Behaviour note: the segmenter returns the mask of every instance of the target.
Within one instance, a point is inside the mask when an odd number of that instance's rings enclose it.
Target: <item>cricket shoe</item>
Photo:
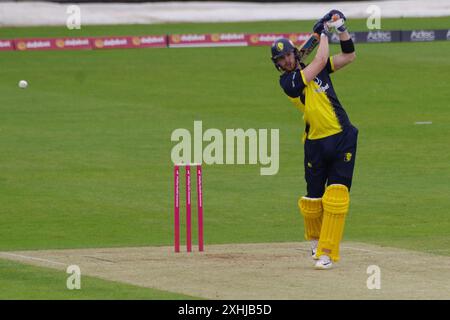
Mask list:
[[[316,263],[314,268],[318,270],[324,270],[332,268],[332,262],[329,256],[325,255],[321,255]]]
[[[317,260],[319,259],[316,254],[317,253],[318,241],[319,240],[314,239],[310,241],[311,247],[311,255],[313,259],[313,260]]]

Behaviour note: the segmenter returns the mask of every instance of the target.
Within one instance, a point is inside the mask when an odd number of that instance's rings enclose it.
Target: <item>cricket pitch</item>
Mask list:
[[[344,242],[341,247],[341,261],[331,270],[314,270],[308,242],[276,243],[208,245],[203,253],[195,252],[189,254],[184,252],[175,254],[172,247],[99,248],[89,249],[47,250],[11,252],[0,252],[0,257],[34,265],[64,270],[70,265],[79,265],[82,274],[144,287],[149,287],[209,299],[450,299],[450,257],[354,242]],[[381,271],[381,288],[369,290],[367,286],[368,273],[367,268],[372,265],[378,266]]]

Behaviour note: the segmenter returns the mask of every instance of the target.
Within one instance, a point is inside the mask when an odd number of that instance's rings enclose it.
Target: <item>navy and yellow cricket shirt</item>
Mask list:
[[[297,108],[303,112],[303,117],[305,124],[305,132],[303,138],[303,142],[306,138],[312,140],[324,138],[338,133],[342,131],[351,124],[347,115],[340,103],[334,90],[329,74],[334,71],[332,57],[330,57],[325,67],[314,79],[307,83],[304,76],[303,71],[299,68],[291,72],[285,72],[280,77],[280,84],[284,91]]]

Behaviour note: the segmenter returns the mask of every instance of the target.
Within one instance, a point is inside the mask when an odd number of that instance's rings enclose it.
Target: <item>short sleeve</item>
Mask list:
[[[335,68],[334,70],[333,58],[334,57],[330,56],[327,61],[326,68],[326,69],[329,74],[334,72]]]
[[[294,98],[299,97],[303,91],[306,86],[305,79],[302,71],[298,69],[293,72],[283,74],[280,78],[280,84],[284,91],[289,97]]]

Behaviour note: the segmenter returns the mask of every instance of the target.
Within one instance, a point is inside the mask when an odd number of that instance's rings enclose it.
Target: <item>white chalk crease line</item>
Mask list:
[[[46,259],[39,258],[28,256],[16,254],[10,253],[0,252],[0,255],[13,257],[30,260],[34,260],[44,262],[53,264],[57,265],[66,266],[67,264],[59,262]]]

